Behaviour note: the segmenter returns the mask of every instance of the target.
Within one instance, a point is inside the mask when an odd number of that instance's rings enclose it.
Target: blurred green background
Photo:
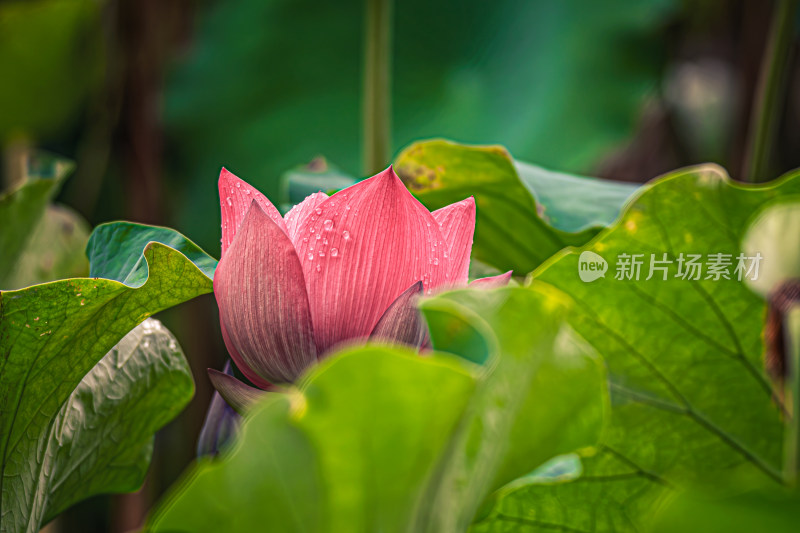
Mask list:
[[[362,116],[365,1],[255,0],[4,0],[0,2],[0,104],[1,190],[13,188],[20,180],[19,162],[35,149],[45,149],[76,161],[76,170],[56,197],[92,225],[118,218],[175,227],[214,255],[219,256],[219,218],[216,179],[223,165],[259,188],[278,204],[286,201],[281,175],[321,154],[347,174],[363,178]],[[720,163],[736,178],[742,175],[750,114],[774,3],[762,0],[510,0],[488,3],[481,0],[396,0],[392,22],[392,154],[416,140],[441,136],[462,142],[504,144],[516,158],[556,170],[641,182],[680,166],[709,161]],[[199,392],[188,410],[161,434],[149,480],[138,495],[95,498],[72,509],[48,528],[53,531],[127,531],[137,526],[151,504],[191,460],[211,391],[204,368],[221,366],[225,358],[213,297],[209,294],[161,317],[179,338],[192,365]],[[779,125],[768,164],[770,178],[800,164],[800,90],[781,91]],[[800,64],[795,39],[783,81],[785,87],[798,87]]]

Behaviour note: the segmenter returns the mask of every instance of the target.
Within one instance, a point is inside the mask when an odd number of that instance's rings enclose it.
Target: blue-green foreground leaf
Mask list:
[[[151,523],[153,531],[228,531],[259,530],[267,525],[278,531],[406,531],[425,484],[474,386],[474,378],[456,362],[436,357],[422,360],[410,350],[373,347],[350,350],[324,362],[301,381],[298,390],[282,397],[272,396],[247,416],[235,446],[216,461],[200,461],[173,492]]]
[[[437,315],[433,330],[468,321],[489,349],[484,367],[439,352],[423,357],[407,349],[370,345],[338,353],[311,370],[286,397],[272,396],[246,418],[237,443],[214,461],[202,460],[190,471],[153,516],[150,525],[153,531],[234,531],[270,527],[278,531],[414,532],[427,530],[446,531],[455,523],[468,525],[489,493],[513,478],[526,474],[555,455],[595,444],[603,424],[607,398],[603,366],[575,340],[563,323],[565,300],[555,290],[508,288],[496,291],[459,291],[438,296],[423,304],[426,316]],[[434,343],[447,350],[442,336],[434,332]],[[534,326],[520,329],[521,322]]]
[[[602,363],[592,350],[564,322],[570,302],[558,291],[542,286],[534,289],[510,287],[492,291],[465,290],[447,293],[423,302],[422,309],[430,325],[433,344],[438,349],[473,358],[472,347],[465,355],[463,337],[452,343],[451,331],[461,330],[481,334],[486,342],[478,345],[488,347],[488,354],[478,386],[451,444],[450,452],[442,466],[437,484],[429,493],[430,503],[418,525],[418,531],[465,531],[491,492],[530,472],[553,457],[594,445],[600,437],[608,407],[605,372]]]

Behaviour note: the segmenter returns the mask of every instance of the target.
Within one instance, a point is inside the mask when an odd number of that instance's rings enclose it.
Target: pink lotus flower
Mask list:
[[[222,333],[231,358],[246,377],[260,388],[295,380],[303,370],[343,342],[369,338],[400,342],[419,347],[427,330],[415,306],[416,296],[441,288],[466,285],[475,223],[475,203],[471,197],[431,213],[417,202],[391,168],[329,197],[320,191],[306,198],[283,217],[264,195],[223,168],[218,182],[222,212],[222,256],[215,273],[214,291],[219,307]],[[210,370],[212,381],[227,399],[235,389],[240,394],[250,394],[230,375]],[[508,283],[511,273],[472,282],[488,287]]]

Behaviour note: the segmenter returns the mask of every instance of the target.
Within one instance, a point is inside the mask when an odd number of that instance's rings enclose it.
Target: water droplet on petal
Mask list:
[[[310,228],[310,233],[314,233],[315,232],[315,228],[313,227]]]
[[[309,261],[313,261],[314,257],[314,254],[310,252],[309,252],[307,256]]]
[[[330,253],[332,257],[337,257],[338,255],[338,249],[336,248],[331,248]]]
[[[323,226],[326,231],[331,231],[333,228],[333,224],[332,220],[328,219],[323,222]]]
[[[306,237],[305,236],[302,240],[303,243],[308,242],[308,238]]]
[[[230,197],[226,197],[226,200],[227,204],[229,207],[232,206],[232,201]]]
[[[318,206],[315,210],[316,214],[319,215],[322,213],[322,209],[319,207]]]
[[[320,251],[319,254],[320,257],[324,257],[325,256],[325,252],[324,251]]]
[[[246,195],[249,195],[250,194],[250,190],[249,189],[245,189],[245,191],[244,191]]]
[[[316,234],[316,240],[320,240],[322,236],[320,235],[322,234]]]
[[[344,231],[343,231],[342,235],[345,240],[349,240],[350,238],[350,233],[346,230]]]
[[[316,269],[319,272],[321,269],[321,265],[319,264],[317,264]]]
[[[439,262],[438,258],[433,258],[433,261],[432,261],[434,265],[438,265],[439,263]]]
[[[240,188],[240,183],[238,182],[235,183],[236,188]]]

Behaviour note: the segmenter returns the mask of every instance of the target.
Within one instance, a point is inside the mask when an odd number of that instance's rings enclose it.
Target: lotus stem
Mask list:
[[[363,101],[363,147],[364,169],[366,175],[376,174],[389,164],[390,150],[391,111],[390,98],[391,70],[391,36],[392,0],[366,0],[366,12]]]
[[[770,151],[778,124],[778,112],[784,91],[785,74],[784,69],[788,59],[794,26],[794,16],[799,0],[777,0],[770,29],[769,39],[765,50],[751,116],[745,162],[744,178],[751,182],[767,181]]]
[[[31,145],[29,140],[25,138],[17,138],[6,145],[2,152],[3,166],[2,172],[5,176],[5,183],[0,183],[0,192],[13,190],[24,184],[28,172],[27,167],[28,158],[32,150]]]

